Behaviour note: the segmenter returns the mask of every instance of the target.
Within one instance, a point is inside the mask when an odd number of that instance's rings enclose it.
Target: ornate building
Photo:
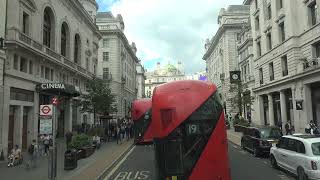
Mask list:
[[[320,68],[319,64],[320,54],[320,28],[318,0],[280,0],[276,1],[270,0],[263,1],[259,0],[245,0],[243,4],[250,5],[250,16],[251,22],[253,43],[254,65],[255,86],[253,90],[256,100],[254,106],[256,113],[255,123],[262,125],[277,125],[282,122],[283,127],[287,121],[290,121],[296,132],[304,132],[307,123],[312,119],[320,129]]]
[[[178,62],[176,66],[172,64],[168,64],[163,67],[162,68],[159,61],[156,68],[154,71],[146,72],[145,89],[145,96],[147,97],[151,97],[153,92],[153,89],[157,86],[164,83],[172,81],[181,80],[185,80],[186,78],[185,74],[183,72],[182,67],[182,63],[180,62]]]
[[[96,23],[103,37],[100,42],[99,54],[98,63],[99,61],[98,72],[98,76],[102,77],[102,78],[111,80],[111,88],[112,92],[116,97],[117,113],[113,115],[122,118],[126,116],[130,116],[129,110],[131,106],[131,102],[137,98],[136,73],[136,66],[139,61],[136,55],[137,49],[133,41],[130,45],[123,31],[125,27],[122,17],[120,14],[114,17],[111,12],[99,12],[96,17]]]
[[[145,74],[145,70],[140,61],[136,66],[136,70],[137,74],[136,77],[137,93],[137,98],[139,99],[141,98],[145,98],[145,82],[146,78]]]
[[[57,118],[57,127],[56,131],[58,135],[63,137],[66,130],[71,130],[74,125],[84,122],[93,123],[93,115],[88,113],[81,113],[78,104],[78,97],[73,97],[86,92],[86,82],[96,74],[97,65],[98,45],[101,36],[93,20],[82,4],[92,4],[92,11],[97,11],[97,6],[95,1],[75,0],[70,1],[60,0],[9,0],[7,6],[0,4],[1,13],[6,12],[1,10],[7,7],[7,16],[1,15],[0,20],[2,25],[4,16],[6,19],[6,32],[5,36],[6,54],[6,58],[4,73],[4,94],[4,102],[3,113],[0,118],[0,127],[1,131],[0,148],[6,152],[12,148],[14,144],[18,144],[24,151],[33,139],[37,139],[39,130],[39,105],[44,104],[51,104],[51,101],[54,96],[59,96],[59,104],[55,115]],[[3,30],[0,30],[0,37],[2,34]]]
[[[236,45],[237,38],[238,34],[241,30],[244,23],[248,23],[249,15],[249,6],[241,5],[231,5],[227,9],[221,8],[218,18],[219,29],[211,40],[208,39],[205,45],[206,51],[202,59],[206,61],[206,63],[208,80],[216,84],[218,88],[221,93],[225,108],[226,112],[230,112],[234,113],[238,112],[238,108],[234,107],[234,106],[231,100],[236,94],[230,91],[231,87],[230,78],[230,71],[239,70],[238,63],[238,51]]]

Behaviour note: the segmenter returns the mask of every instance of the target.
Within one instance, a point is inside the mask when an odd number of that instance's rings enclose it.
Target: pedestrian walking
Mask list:
[[[46,134],[44,137],[43,143],[44,145],[44,153],[46,157],[48,154],[49,146],[50,142],[50,138],[49,135]]]
[[[124,140],[125,138],[125,126],[123,123],[120,128],[121,134],[122,135],[121,140]]]
[[[290,120],[289,122],[288,120],[287,123],[286,122],[285,127],[286,135],[292,134],[291,129],[292,131],[291,126]]]
[[[27,163],[27,168],[31,168],[29,167],[33,168],[31,167],[35,168],[37,164],[37,160],[38,156],[39,148],[38,144],[37,144],[35,139],[33,139],[31,144],[30,145],[28,149],[29,159],[29,163]]]
[[[277,125],[281,130],[282,132],[282,121],[280,120],[279,119]]]
[[[68,150],[69,148],[69,146],[71,142],[73,134],[71,134],[73,133],[68,130],[66,134],[65,133],[66,140],[66,144]]]
[[[127,140],[128,141],[130,137],[130,133],[129,129],[130,131],[129,127],[129,123],[126,123],[125,128],[125,132]]]
[[[115,132],[116,136],[117,143],[118,145],[120,141],[121,144],[121,135],[120,128],[118,125],[116,128],[116,134]]]

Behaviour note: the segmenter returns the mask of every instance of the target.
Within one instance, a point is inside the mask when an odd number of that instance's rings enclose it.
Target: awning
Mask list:
[[[62,96],[75,97],[80,96],[80,93],[79,88],[76,87],[72,85],[61,83],[42,83],[37,85],[36,84],[36,88],[37,92],[41,92],[48,93],[55,95]]]

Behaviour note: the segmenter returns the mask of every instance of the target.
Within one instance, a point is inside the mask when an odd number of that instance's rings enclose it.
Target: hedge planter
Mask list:
[[[95,149],[91,146],[87,146],[82,148],[85,152],[85,157],[87,157],[91,156],[94,152]]]
[[[84,149],[78,149],[77,152],[77,157],[78,161],[80,159],[86,158],[86,153]]]
[[[244,131],[247,127],[248,126],[238,125],[234,125],[235,131],[236,132],[244,132]]]

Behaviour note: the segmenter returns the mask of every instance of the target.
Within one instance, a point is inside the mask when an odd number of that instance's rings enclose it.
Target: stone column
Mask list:
[[[4,153],[5,157],[7,156],[8,144],[8,140],[9,124],[9,120],[10,102],[10,87],[6,86],[5,85],[4,90],[3,103],[4,101],[3,108],[3,113],[1,117],[0,118],[2,118],[2,122],[1,126],[2,130],[2,141],[1,139],[2,146]],[[1,148],[0,150],[2,150]]]
[[[252,120],[256,122],[259,125],[264,125],[264,115],[263,100],[263,96],[259,95],[257,99],[257,102],[253,104],[256,104],[257,108],[253,108],[256,109],[257,112],[255,112],[257,116],[253,117],[252,116]]]
[[[22,147],[22,143],[23,127],[23,106],[15,106],[16,108],[14,114],[15,114],[14,125],[14,141],[13,145],[19,145],[20,149]]]
[[[268,94],[268,104],[269,108],[268,106],[269,114],[269,118],[270,126],[274,126],[275,125],[274,120],[274,112],[273,101],[272,94]]]
[[[37,137],[39,132],[38,132],[39,116],[39,110],[40,106],[39,99],[39,93],[35,92],[34,93],[34,99],[33,114],[33,118],[32,122],[33,120],[32,136],[33,139],[38,139],[35,137]]]
[[[65,132],[69,131],[67,130],[71,131],[72,129],[72,99],[71,99],[67,101],[66,100],[65,107],[65,122],[64,126],[65,128]]]
[[[285,91],[281,90],[283,91],[280,91],[280,101],[281,113],[281,117],[282,125],[283,129],[285,129],[284,127],[288,120],[287,113],[287,109],[286,98]]]
[[[303,106],[303,110],[299,112],[299,117],[301,117],[300,119],[301,121],[305,120],[303,121],[305,122],[300,122],[300,126],[303,127],[304,127],[312,120],[314,120],[313,117],[312,102],[311,89],[309,85],[302,85],[304,86],[300,88],[301,94],[303,94],[302,92],[304,88],[304,90],[305,98],[300,98],[303,99]],[[302,112],[305,112],[305,116],[302,115],[302,118],[301,116]]]

